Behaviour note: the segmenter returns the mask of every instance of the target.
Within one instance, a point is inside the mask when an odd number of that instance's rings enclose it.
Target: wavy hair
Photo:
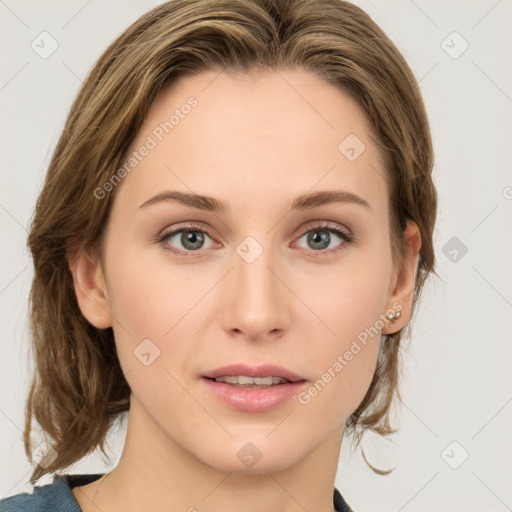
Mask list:
[[[436,217],[437,195],[432,179],[433,152],[427,116],[416,79],[399,50],[364,11],[345,0],[173,0],[156,7],[135,21],[107,48],[90,71],[73,102],[62,133],[55,148],[33,216],[28,241],[35,269],[30,295],[31,352],[36,364],[25,408],[24,448],[30,461],[35,467],[29,481],[33,484],[42,476],[68,467],[99,447],[106,456],[104,441],[113,421],[129,407],[130,390],[118,361],[112,328],[100,330],[89,324],[78,307],[69,262],[71,248],[98,249],[108,221],[114,193],[99,201],[93,193],[114,175],[158,93],[181,77],[209,70],[242,72],[295,68],[308,70],[352,96],[369,119],[385,160],[389,194],[390,236],[394,263],[401,264],[404,255],[403,232],[407,218],[419,225],[421,244],[413,302],[413,313],[428,274],[436,272],[432,237]],[[390,406],[399,392],[401,330],[388,336],[381,345],[376,370],[366,395],[346,423],[346,430],[359,442],[364,431],[370,429],[384,437],[396,431],[390,424]],[[36,464],[32,456],[31,432],[34,419],[49,438],[58,457],[46,464]]]

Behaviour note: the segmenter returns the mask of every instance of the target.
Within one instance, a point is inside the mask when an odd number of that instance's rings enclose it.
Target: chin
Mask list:
[[[268,430],[263,434],[248,435],[232,438],[223,446],[213,446],[203,447],[199,459],[205,464],[222,472],[252,475],[264,475],[268,473],[276,473],[286,470],[295,464],[306,455],[306,448],[303,443],[299,444],[292,439],[286,442],[277,437],[273,440],[264,437],[268,435]]]

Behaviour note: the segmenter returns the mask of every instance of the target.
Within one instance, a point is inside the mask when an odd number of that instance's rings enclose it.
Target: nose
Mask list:
[[[233,256],[233,267],[226,280],[225,301],[223,305],[223,328],[232,335],[252,341],[272,340],[282,336],[289,328],[291,313],[289,308],[292,294],[286,284],[286,278],[278,259],[272,252],[271,248],[265,248],[253,239],[244,244],[240,244]]]

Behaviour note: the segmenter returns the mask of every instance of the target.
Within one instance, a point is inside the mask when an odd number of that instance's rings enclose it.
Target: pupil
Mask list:
[[[317,231],[315,232],[309,236],[309,242],[311,242],[314,244],[320,243],[321,245],[322,246],[316,248],[323,249],[329,247],[330,235],[328,232],[324,231]],[[323,233],[320,236],[319,233]]]
[[[205,238],[199,232],[185,231],[182,236],[182,241],[183,245],[189,249],[196,249],[200,248]],[[187,247],[187,245],[191,245],[191,247]]]

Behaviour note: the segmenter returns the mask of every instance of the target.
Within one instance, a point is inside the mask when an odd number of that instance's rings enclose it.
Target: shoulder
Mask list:
[[[98,479],[104,474],[55,475],[53,483],[42,486],[34,486],[32,494],[22,493],[0,500],[0,512],[46,512],[50,510],[53,512],[81,512],[80,508],[74,497],[71,489],[76,486],[85,485]],[[334,490],[333,499],[335,510],[341,512],[353,512],[336,488]]]
[[[352,508],[348,505],[336,487],[334,490],[333,501],[335,510],[341,512],[354,512]]]
[[[60,474],[55,476],[52,483],[41,486],[35,486],[31,494],[27,493],[22,493],[0,500],[0,512],[46,512],[50,510],[53,512],[80,512],[80,508],[71,490],[74,486],[84,485],[100,478],[103,474],[90,474],[70,475]]]

